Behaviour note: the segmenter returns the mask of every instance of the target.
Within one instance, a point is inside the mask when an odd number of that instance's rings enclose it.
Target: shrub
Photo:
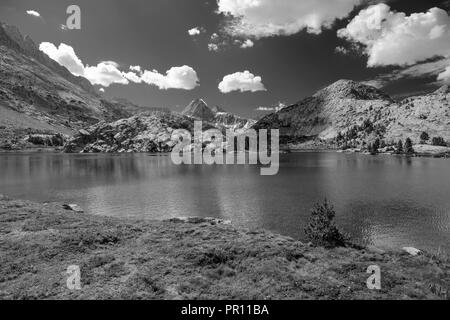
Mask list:
[[[334,224],[335,213],[334,209],[326,199],[322,204],[317,203],[313,209],[312,208],[309,224],[305,231],[307,237],[314,245],[328,247],[341,247],[346,245],[346,241],[345,237],[338,229]]]
[[[443,138],[441,137],[434,137],[432,140],[432,145],[435,146],[447,146],[447,144]]]

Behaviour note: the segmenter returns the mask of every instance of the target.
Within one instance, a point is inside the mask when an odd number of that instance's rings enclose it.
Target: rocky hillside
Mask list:
[[[349,80],[340,80],[316,93],[316,94],[297,103],[265,117],[256,123],[254,128],[274,128],[279,129],[283,142],[293,142],[318,141],[333,142],[347,136],[351,142],[359,146],[379,138],[388,141],[410,138],[415,142],[419,142],[421,133],[425,130],[431,136],[442,136],[445,140],[450,141],[450,98],[448,86],[428,95],[413,97],[397,102],[383,92],[373,87]]]
[[[217,127],[221,129],[228,129],[238,134],[243,132],[249,128],[256,123],[256,121],[242,118],[231,113],[226,112],[221,108],[217,106],[210,108],[203,99],[196,99],[189,104],[182,113],[184,115],[196,119],[212,123]]]
[[[80,130],[66,145],[64,151],[70,153],[78,152],[85,153],[98,153],[102,152],[109,153],[142,152],[163,153],[171,151],[175,145],[177,141],[172,140],[172,133],[178,129],[185,129],[192,133],[194,126],[194,122],[192,118],[175,113],[163,112],[151,112],[138,115],[125,119],[110,123],[102,122],[85,129]],[[214,127],[205,121],[203,129],[206,130]]]
[[[102,98],[85,78],[74,76],[66,69],[41,52],[33,41],[27,36],[23,37],[17,28],[0,23],[0,113],[6,117],[0,117],[0,146],[7,144],[11,145],[21,140],[29,133],[60,133],[69,135],[79,128],[102,121],[111,121],[129,117],[137,111],[135,107],[125,102],[109,101]]]

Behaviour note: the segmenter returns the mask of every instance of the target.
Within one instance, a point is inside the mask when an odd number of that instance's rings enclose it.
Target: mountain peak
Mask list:
[[[362,83],[351,80],[339,80],[327,87],[323,89],[316,93],[315,97],[319,97],[325,99],[345,99],[368,100],[392,100],[387,94],[376,88]]]
[[[204,100],[199,98],[194,100],[186,107],[182,113],[184,115],[209,121],[210,120],[215,117],[214,116],[214,112],[209,108]]]

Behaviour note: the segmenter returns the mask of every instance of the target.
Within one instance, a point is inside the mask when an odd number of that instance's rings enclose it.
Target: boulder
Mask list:
[[[413,247],[403,247],[402,250],[406,252],[412,256],[417,256],[423,253],[422,252],[422,251]]]
[[[64,204],[63,207],[66,211],[67,210],[73,211],[79,213],[83,213],[84,211],[81,207],[75,204]]]

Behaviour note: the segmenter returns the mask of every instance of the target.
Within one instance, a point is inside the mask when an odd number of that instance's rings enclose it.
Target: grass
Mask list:
[[[5,198],[0,196],[0,254],[2,261],[0,272],[0,299],[448,299],[450,263],[438,254],[413,257],[405,253],[345,247],[333,248],[313,247],[292,239],[261,230],[249,230],[207,219],[176,220],[170,221],[149,221],[109,218],[65,211],[59,203],[42,204]],[[367,290],[366,281],[369,276],[366,272],[369,265],[379,265],[382,273],[382,289],[378,291]],[[82,289],[72,291],[67,288],[67,268],[71,265],[80,265]]]

